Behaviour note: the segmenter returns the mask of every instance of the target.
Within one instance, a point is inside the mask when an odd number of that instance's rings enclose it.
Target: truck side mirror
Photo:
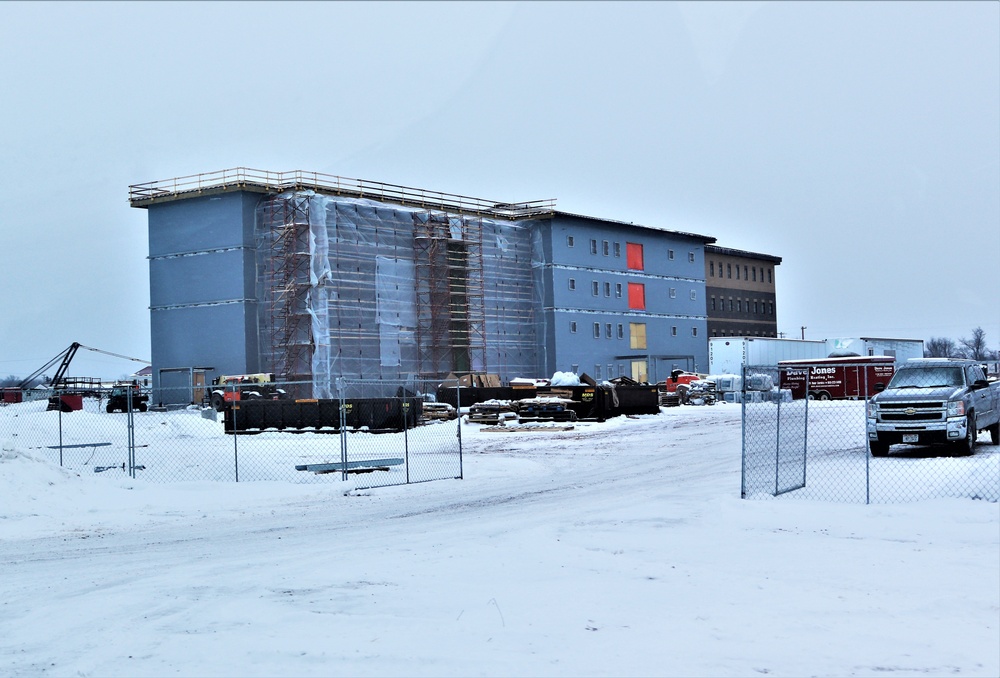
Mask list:
[[[989,387],[989,382],[986,380],[981,379],[973,381],[972,388],[976,390]]]
[[[885,390],[885,384],[881,382],[879,382],[874,385],[874,390],[876,393],[881,392]]]

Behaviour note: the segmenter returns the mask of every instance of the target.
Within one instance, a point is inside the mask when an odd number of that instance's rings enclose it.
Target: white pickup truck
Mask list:
[[[973,455],[978,431],[989,431],[992,445],[1000,445],[1000,382],[988,382],[982,364],[969,360],[947,359],[911,359],[900,365],[887,385],[867,403],[867,438],[872,457],[886,457],[892,444],[936,445],[947,444],[955,455]]]

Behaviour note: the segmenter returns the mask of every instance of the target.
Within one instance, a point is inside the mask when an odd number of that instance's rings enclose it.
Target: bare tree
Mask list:
[[[0,387],[4,387],[15,386],[19,384],[22,379],[15,375],[7,375],[9,376],[0,379]]]
[[[993,354],[988,348],[986,343],[985,334],[981,327],[977,327],[973,331],[971,339],[960,338],[959,342],[961,346],[961,351],[964,357],[974,360],[981,361],[989,360]]]
[[[958,357],[958,350],[954,341],[950,339],[941,337],[933,337],[925,344],[924,357],[935,358],[941,358]]]

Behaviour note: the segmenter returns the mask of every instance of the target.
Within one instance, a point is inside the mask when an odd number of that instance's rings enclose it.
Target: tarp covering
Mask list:
[[[394,379],[439,375],[458,370],[497,373],[503,378],[540,374],[542,302],[541,249],[535,222],[492,219],[387,204],[366,199],[321,195],[308,191],[287,192],[263,201],[257,212],[257,238],[260,346],[262,362],[269,371],[291,363],[287,356],[306,347],[314,397],[330,397],[337,377]],[[308,247],[288,247],[289,223],[294,217],[308,224]],[[295,298],[304,299],[310,337],[302,337],[291,329],[296,317]],[[303,257],[308,257],[308,279],[287,274]]]

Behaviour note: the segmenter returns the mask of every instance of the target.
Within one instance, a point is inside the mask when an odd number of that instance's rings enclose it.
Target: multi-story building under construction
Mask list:
[[[715,238],[556,211],[554,200],[500,202],[307,172],[276,173],[241,168],[131,186],[130,204],[148,210],[153,387],[176,385],[195,373],[206,379],[222,374],[272,372],[279,381],[302,383],[312,397],[333,397],[338,377],[382,379],[441,378],[450,373],[492,373],[506,380],[516,377],[548,377],[557,371],[587,373],[600,380],[626,375],[640,381],[664,379],[672,369],[707,370],[705,249]]]

